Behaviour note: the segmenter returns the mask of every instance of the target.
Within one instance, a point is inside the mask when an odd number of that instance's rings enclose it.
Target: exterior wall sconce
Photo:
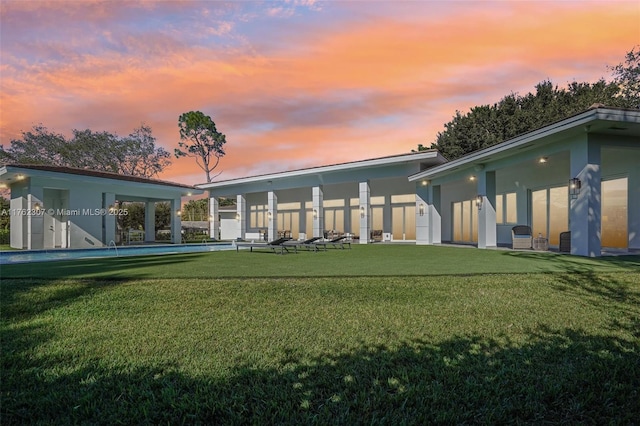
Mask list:
[[[360,217],[363,218],[365,217],[365,208],[366,207],[362,206],[360,208]]]
[[[548,157],[543,157],[539,158],[538,162],[539,164],[543,164],[547,163],[548,159]]]
[[[109,205],[108,210],[109,213],[112,214],[115,212],[115,208],[114,205]]]
[[[272,211],[268,211],[267,214],[269,222],[270,221],[272,220]]]
[[[177,210],[176,213],[177,216],[180,217],[182,213],[181,210]]]
[[[239,213],[237,213],[235,217],[238,222],[240,221],[241,217]]]
[[[473,181],[472,182],[476,180],[476,176],[470,176],[469,179],[469,181]]]
[[[483,201],[484,196],[479,194],[476,198],[476,205],[479,211],[480,210],[482,209]]]
[[[42,209],[42,205],[38,202],[36,202],[33,207],[34,207],[34,210],[39,211]]]
[[[313,217],[315,220],[318,216],[318,211],[315,209],[313,209]]]
[[[423,180],[422,182],[421,180],[421,184],[422,186],[426,186],[428,185],[428,181],[427,180]]]
[[[419,206],[419,216],[424,216],[425,210],[425,206],[422,202]]]
[[[581,188],[581,183],[580,179],[576,178],[572,178],[569,182],[569,193],[572,199],[573,198],[577,198],[580,192]]]

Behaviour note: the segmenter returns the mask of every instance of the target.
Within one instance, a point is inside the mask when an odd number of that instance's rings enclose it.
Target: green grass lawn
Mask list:
[[[640,256],[589,259],[543,253],[481,250],[445,247],[370,245],[352,249],[279,256],[272,253],[224,252],[1,266],[2,424],[42,423],[139,424],[181,423],[246,424],[398,424],[467,423],[634,424],[640,416]]]

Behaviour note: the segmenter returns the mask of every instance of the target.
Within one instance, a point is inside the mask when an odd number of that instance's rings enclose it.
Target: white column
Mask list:
[[[219,206],[219,202],[218,198],[214,197],[209,197],[209,235],[211,239],[218,240],[220,235],[219,231],[220,229]]]
[[[429,201],[430,201],[428,214],[429,222],[429,229],[430,233],[429,240],[430,244],[441,244],[442,227],[441,222],[441,185],[429,185]]]
[[[268,209],[267,213],[268,227],[268,240],[271,241],[277,239],[278,224],[277,219],[277,194],[273,191],[268,191]]]
[[[112,241],[116,242],[116,228],[117,214],[118,212],[115,205],[116,198],[114,193],[103,193],[103,208],[106,209],[107,213],[104,217],[104,239],[103,243],[107,245]]]
[[[370,204],[370,192],[369,181],[359,183],[359,204],[360,226],[360,238],[359,240],[360,244],[367,244],[370,240],[371,224],[370,211],[371,213]]]
[[[600,145],[594,141],[589,141],[589,136],[585,135],[583,141],[573,144],[570,154],[570,166],[571,178],[578,178],[582,184],[578,195],[574,198],[570,197],[570,207],[569,218],[571,234],[571,254],[592,257],[601,256],[601,163],[601,156]]]
[[[176,198],[171,201],[171,227],[172,243],[179,244],[182,242],[182,238],[181,217],[179,213],[181,210],[181,198]]]
[[[426,181],[421,181],[416,183],[416,206],[415,210],[416,218],[416,245],[426,245],[431,244],[430,237],[429,215],[428,188]]]
[[[480,202],[478,212],[478,248],[496,247],[497,243],[497,236],[496,213],[495,206],[496,194],[495,171],[488,172],[484,171],[478,174],[477,189]]]
[[[29,193],[27,197],[27,208],[29,213],[33,212],[40,209],[42,213],[40,214],[31,214],[27,215],[27,249],[31,250],[44,248],[44,218],[46,210],[48,207],[43,205],[43,188],[30,186]]]
[[[324,224],[323,201],[323,190],[322,186],[312,187],[312,197],[313,219],[313,237],[324,237]]]
[[[155,202],[147,201],[145,204],[145,242],[155,242]]]
[[[246,199],[243,193],[237,196],[236,208],[237,206],[237,212],[236,217],[238,229],[238,238],[243,239],[245,238],[246,230]]]

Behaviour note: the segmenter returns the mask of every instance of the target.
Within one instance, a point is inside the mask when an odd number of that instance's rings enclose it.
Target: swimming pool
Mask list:
[[[129,246],[102,248],[78,249],[58,249],[42,250],[20,251],[4,251],[0,252],[0,265],[23,263],[67,260],[104,257],[115,257],[149,255],[160,255],[182,253],[192,253],[218,251],[234,249],[236,248],[229,243],[218,243],[214,244],[191,244],[169,245],[139,246]]]

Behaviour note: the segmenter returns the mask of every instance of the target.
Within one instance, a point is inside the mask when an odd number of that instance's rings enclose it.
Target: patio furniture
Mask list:
[[[319,246],[323,246],[326,251],[327,246],[331,245],[335,248],[345,249],[346,244],[350,250],[351,246],[351,241],[349,241],[345,235],[343,235],[329,240],[323,241],[317,241],[313,243]]]
[[[528,225],[517,225],[512,228],[512,249],[531,249],[533,241],[531,229]]]
[[[536,250],[540,251],[544,251],[548,250],[548,239],[540,236],[533,239],[533,249]]]
[[[272,250],[274,253],[278,253],[278,248],[281,255],[285,252],[289,252],[288,248],[284,246],[285,242],[291,239],[282,237],[267,243],[261,242],[244,242],[240,241],[235,243],[237,252],[242,247],[249,248],[252,253],[253,248],[264,248]],[[293,246],[293,247],[297,254],[297,247]]]
[[[571,231],[567,231],[565,232],[560,233],[559,242],[559,252],[570,253],[571,251]]]
[[[288,247],[293,247],[297,248],[302,247],[307,248],[307,250],[319,251],[319,246],[314,243],[323,237],[315,237],[301,241],[291,240],[286,241],[282,244],[285,248]],[[326,252],[326,245],[324,248]]]
[[[374,241],[382,241],[383,237],[383,230],[372,230],[371,233],[371,240]]]

